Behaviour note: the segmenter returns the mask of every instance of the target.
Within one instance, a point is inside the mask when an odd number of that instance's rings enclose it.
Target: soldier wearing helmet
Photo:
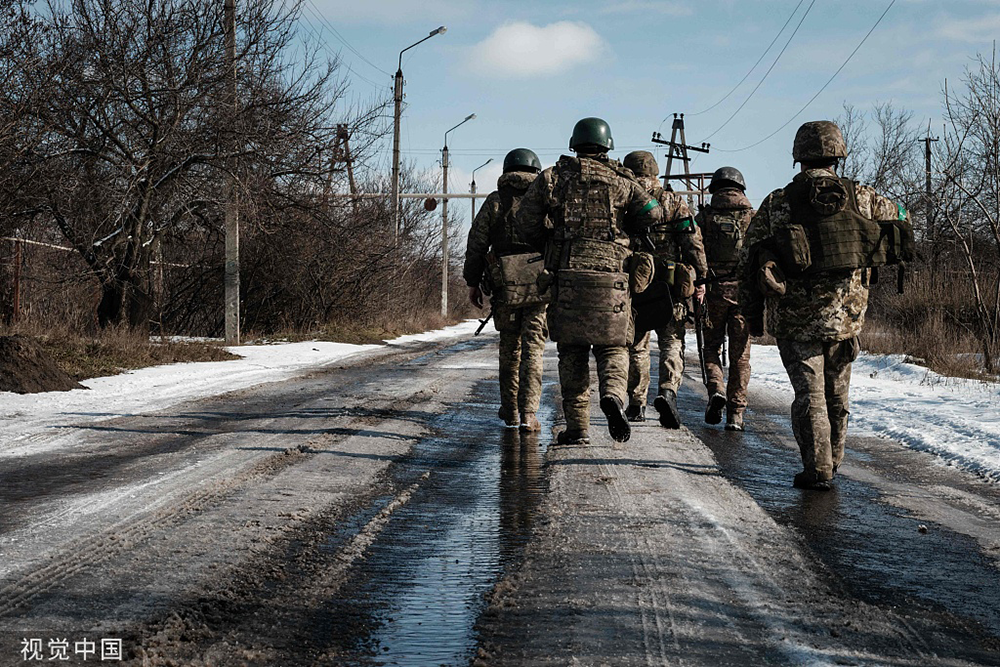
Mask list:
[[[469,287],[469,299],[478,309],[483,307],[484,296],[481,283],[490,285],[494,325],[499,332],[499,378],[501,403],[498,414],[508,428],[520,428],[526,431],[539,431],[540,426],[536,416],[541,396],[542,358],[545,342],[548,336],[544,304],[504,301],[502,291],[497,288],[501,281],[498,275],[501,259],[531,250],[518,231],[514,221],[520,199],[542,168],[537,155],[527,148],[516,148],[506,154],[496,190],[490,193],[472,223],[467,243],[463,276]]]
[[[635,173],[637,180],[660,204],[663,211],[663,220],[649,233],[660,274],[665,274],[663,267],[669,263],[683,263],[693,267],[697,278],[705,278],[707,267],[701,232],[696,225],[691,224],[691,214],[685,201],[680,195],[667,191],[661,186],[657,177],[658,167],[653,155],[647,151],[634,151],[625,156],[623,164]],[[685,326],[688,311],[686,299],[677,299],[672,305],[668,302],[664,305],[672,310],[671,317],[654,325],[659,351],[659,383],[654,405],[659,413],[661,425],[673,429],[680,428],[680,419],[676,404],[676,395],[682,381]],[[636,329],[634,341],[629,345],[629,404],[627,415],[630,421],[644,421],[650,377],[649,331]],[[694,298],[704,298],[704,286],[699,286]]]
[[[559,444],[588,444],[590,413],[589,401],[590,375],[589,358],[592,352],[596,359],[599,382],[600,407],[606,417],[610,434],[615,441],[628,441],[631,431],[624,408],[627,397],[628,354],[627,345],[631,338],[629,276],[625,271],[632,254],[631,236],[661,218],[660,205],[634,180],[632,173],[606,154],[615,147],[609,125],[600,118],[585,118],[575,124],[569,144],[576,156],[561,156],[555,166],[542,171],[522,198],[517,217],[521,233],[532,247],[545,253],[545,270],[542,281],[551,295],[548,313],[551,337],[557,344],[560,380],[566,428],[558,437]]]
[[[742,431],[750,371],[750,335],[738,303],[738,283],[735,272],[746,231],[754,212],[745,194],[746,185],[742,173],[734,167],[724,166],[714,172],[708,188],[712,196],[709,204],[701,208],[696,219],[703,233],[710,277],[714,279],[709,285],[705,300],[706,321],[704,332],[704,355],[709,399],[704,420],[710,424],[719,424],[726,409],[726,430]],[[724,341],[728,335],[729,383],[724,381],[721,355]]]
[[[862,328],[868,301],[871,267],[865,259],[875,255],[882,236],[873,247],[858,234],[858,230],[909,224],[905,209],[868,187],[837,176],[837,167],[848,152],[840,129],[831,121],[813,121],[801,125],[794,139],[793,158],[802,168],[789,184],[767,196],[750,223],[740,261],[740,297],[753,335],[761,335],[764,321],[746,307],[761,293],[766,300],[767,330],[776,338],[779,352],[795,393],[791,409],[793,431],[801,453],[803,471],[795,475],[793,485],[801,489],[828,490],[843,458],[848,422],[848,398],[851,364],[859,352],[858,335]]]

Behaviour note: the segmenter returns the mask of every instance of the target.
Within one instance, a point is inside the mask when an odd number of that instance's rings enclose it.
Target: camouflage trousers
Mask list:
[[[513,309],[495,306],[495,325],[499,331],[499,376],[501,408],[509,414],[518,414],[537,413],[541,395],[542,371],[542,359],[545,343],[548,336],[545,305]]]
[[[777,343],[781,359],[791,382],[795,396],[791,408],[791,419],[794,435],[799,446],[805,472],[814,475],[817,480],[832,479],[843,458],[849,416],[848,397],[852,362],[859,354],[859,343],[857,337],[841,341],[798,341],[780,338]]]
[[[659,354],[659,374],[658,393],[662,394],[668,389],[676,393],[681,384],[684,367],[684,338],[685,332],[684,317],[676,317],[671,323],[657,330]],[[628,386],[629,405],[646,406],[650,379],[650,354],[649,347],[650,331],[638,336],[629,347]]]
[[[591,349],[596,360],[600,396],[616,396],[625,406],[627,398],[628,352],[627,347],[609,346],[572,345],[559,343],[557,347],[559,360],[558,364],[564,414],[568,430],[585,430],[589,428],[590,414],[590,359]]]
[[[726,282],[712,285],[706,295],[704,304],[708,320],[704,330],[704,357],[707,376],[707,389],[709,394],[724,393],[727,397],[727,414],[742,414],[747,406],[747,390],[750,377],[750,338],[748,328],[737,301],[738,283]],[[729,372],[728,384],[724,380],[721,355],[724,340],[728,333],[728,350]]]

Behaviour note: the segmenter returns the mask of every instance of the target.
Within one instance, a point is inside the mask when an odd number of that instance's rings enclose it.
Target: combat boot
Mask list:
[[[727,413],[727,417],[725,429],[728,431],[735,431],[742,432],[744,429],[743,413]]]
[[[680,428],[680,417],[676,403],[676,393],[671,390],[665,390],[663,394],[658,395],[654,401],[654,406],[659,413],[659,420],[661,425],[669,429],[676,429]]]
[[[528,432],[536,432],[541,430],[540,424],[536,417],[535,413],[522,413],[521,417],[520,430]]]
[[[705,414],[705,422],[709,424],[717,424],[721,423],[723,410],[726,406],[727,402],[726,396],[716,391],[710,396],[707,408]]]
[[[832,480],[820,479],[813,473],[803,471],[795,475],[793,482],[793,487],[806,490],[825,491],[830,491],[833,487]]]
[[[609,432],[613,440],[620,442],[625,442],[629,440],[631,433],[631,428],[625,414],[621,401],[615,396],[608,395],[600,399],[600,407],[607,419]]]
[[[557,435],[557,445],[585,445],[590,443],[589,432],[584,429],[566,429]]]
[[[504,423],[506,428],[518,428],[519,424],[518,414],[516,410],[502,406],[498,409],[498,416]]]
[[[645,405],[630,404],[626,410],[626,418],[631,422],[645,422]]]

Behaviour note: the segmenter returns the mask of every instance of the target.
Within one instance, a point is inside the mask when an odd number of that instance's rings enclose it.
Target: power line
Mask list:
[[[746,105],[764,82],[794,38],[806,18],[817,0],[812,0],[800,20],[790,37],[761,80],[744,101],[723,124],[702,140],[706,141],[725,128]]]
[[[713,109],[723,102],[742,85],[761,62],[787,27],[798,10],[801,6],[804,0],[800,0],[781,28],[774,37],[769,45],[754,64],[737,84],[719,100],[707,108],[697,112],[687,114],[688,117],[697,116],[705,113]],[[670,116],[661,121],[661,126]]]
[[[346,40],[326,17],[322,13],[315,4],[313,0],[306,0],[309,5],[313,8],[314,12],[319,18],[322,23],[328,28],[339,41],[343,43],[346,47],[363,61],[375,69],[391,78],[392,74],[382,69],[370,61],[365,56]]]
[[[886,8],[864,37],[847,58],[822,87],[790,118],[773,132],[753,144],[737,149],[725,149],[713,147],[715,150],[732,153],[750,149],[755,147],[763,143],[773,137],[777,134],[794,120],[822,93],[850,61],[881,22],[897,0],[891,0]]]
[[[378,83],[361,74],[351,67],[350,63],[343,59],[339,53],[333,51],[317,29],[308,21],[303,18],[301,22],[311,35],[315,37],[319,45],[330,55],[338,61],[350,72],[356,77],[371,85],[379,91],[389,91],[389,86]],[[308,7],[304,8],[315,17],[315,13],[311,11]]]

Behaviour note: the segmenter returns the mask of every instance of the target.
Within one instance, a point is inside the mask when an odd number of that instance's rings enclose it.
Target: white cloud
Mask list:
[[[684,3],[661,0],[624,0],[610,4],[601,9],[601,13],[605,14],[638,12],[651,13],[657,13],[672,16],[688,16],[693,14],[693,9]]]
[[[948,19],[940,22],[938,26],[938,34],[947,39],[972,43],[983,42],[989,42],[995,39],[1000,30],[1000,15],[994,15],[967,19]]]
[[[562,21],[539,27],[526,22],[513,22],[502,25],[483,41],[473,47],[470,66],[479,73],[502,77],[515,78],[551,75],[566,71],[577,65],[593,61],[602,57],[609,50],[606,43],[587,23]]]

